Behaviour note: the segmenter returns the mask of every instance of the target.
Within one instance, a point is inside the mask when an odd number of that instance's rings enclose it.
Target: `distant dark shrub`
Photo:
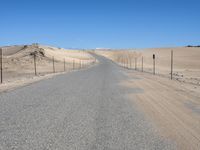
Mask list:
[[[28,48],[28,45],[24,45],[24,49]]]
[[[190,45],[187,45],[189,46],[185,46],[188,47],[194,47]]]
[[[200,45],[195,46],[191,45],[189,45],[185,47],[200,47]]]
[[[35,51],[33,52],[31,52],[30,55],[32,56],[37,54],[39,52]]]

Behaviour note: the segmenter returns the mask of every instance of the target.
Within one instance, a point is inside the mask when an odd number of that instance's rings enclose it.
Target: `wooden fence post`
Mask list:
[[[52,59],[53,59],[53,73],[55,73],[55,68],[54,59],[54,55]]]
[[[36,63],[36,52],[34,52],[34,64],[35,74],[36,77],[37,73],[37,69],[36,66],[37,68]]]

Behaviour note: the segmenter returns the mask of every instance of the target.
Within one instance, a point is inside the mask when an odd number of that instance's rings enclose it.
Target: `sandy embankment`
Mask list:
[[[64,60],[65,62],[65,72],[72,70],[73,66],[77,69],[81,68],[80,67],[80,62],[82,65],[82,67],[87,67],[93,64],[94,62],[94,57],[87,52],[86,51],[78,50],[68,50],[60,48],[51,47],[49,46],[38,45],[34,45],[10,46],[6,47],[2,47],[3,51],[3,84],[0,85],[0,91],[4,91],[6,89],[20,85],[30,82],[36,81],[41,79],[50,77],[54,74],[55,75],[53,72],[53,58],[54,56],[55,64],[54,62],[55,70],[56,74],[64,72]],[[37,75],[35,78],[34,65],[34,58],[33,53],[36,52],[36,61],[37,71]],[[74,61],[74,66],[73,64]]]

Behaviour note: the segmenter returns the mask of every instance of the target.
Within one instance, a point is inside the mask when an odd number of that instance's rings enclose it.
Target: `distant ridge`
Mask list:
[[[189,45],[185,47],[200,47],[200,45],[195,46],[191,45]]]

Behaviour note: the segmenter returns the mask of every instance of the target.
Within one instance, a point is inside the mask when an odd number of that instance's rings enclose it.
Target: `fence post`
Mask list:
[[[124,58],[122,56],[122,67],[124,67]]]
[[[126,61],[124,56],[123,60],[124,64],[124,68],[126,68]]]
[[[153,73],[155,76],[155,54],[153,54]]]
[[[52,59],[53,59],[53,73],[55,73],[55,68],[54,59],[54,55]]]
[[[125,58],[123,59],[124,63],[124,68],[126,68],[126,63]]]
[[[64,60],[64,73],[66,71],[65,64],[65,57]]]
[[[142,73],[143,71],[143,55],[142,57]]]
[[[137,70],[137,57],[135,57],[135,70]]]
[[[126,68],[128,68],[128,61],[127,57],[125,58]]]
[[[73,59],[73,71],[75,68],[75,61]]]
[[[127,67],[129,70],[129,58],[127,56]]]
[[[126,68],[126,62],[125,58],[123,58],[124,64],[124,68]]]
[[[37,73],[36,62],[36,51],[34,54],[34,63],[35,75],[36,77]]]
[[[126,68],[128,68],[128,58],[126,56],[125,60],[126,64]]]
[[[171,50],[171,81],[173,78],[173,50]]]
[[[0,50],[0,59],[1,67],[0,65],[1,73],[1,83],[3,83],[3,51],[1,47]]]

